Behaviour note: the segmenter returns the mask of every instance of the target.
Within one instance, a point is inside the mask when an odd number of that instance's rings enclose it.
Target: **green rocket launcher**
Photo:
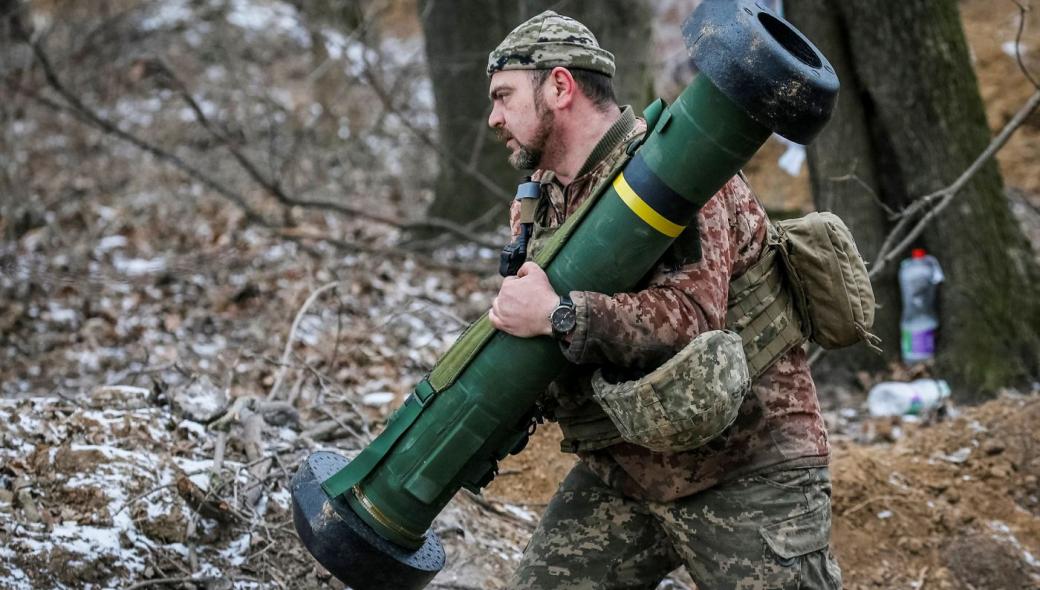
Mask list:
[[[744,165],[773,132],[800,143],[808,143],[827,122],[837,94],[838,81],[831,65],[803,35],[768,9],[748,0],[705,0],[683,26],[684,39],[699,74],[670,107],[658,99],[644,111],[650,131],[620,172],[602,185],[553,237],[537,256],[557,293],[581,290],[611,294],[632,289],[695,217],[699,209]],[[493,330],[486,315],[472,324],[388,421],[384,431],[351,462],[336,453],[315,452],[301,466],[292,483],[295,526],[304,545],[325,568],[353,589],[422,589],[444,565],[445,556],[439,538],[429,529],[434,519],[461,487],[476,492],[494,479],[499,461],[525,444],[537,400],[567,364],[556,341],[548,337],[518,338]]]

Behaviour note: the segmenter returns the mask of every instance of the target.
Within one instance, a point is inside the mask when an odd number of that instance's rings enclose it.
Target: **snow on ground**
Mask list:
[[[188,476],[203,488],[214,484],[212,459],[203,456],[195,434],[204,427],[196,423],[177,422],[167,407],[120,408],[118,403],[113,407],[93,407],[89,397],[82,405],[55,396],[0,400],[0,418],[5,424],[0,447],[1,477],[13,481],[13,493],[0,504],[0,530],[6,538],[0,556],[0,580],[14,588],[103,588],[120,586],[117,580],[135,579],[156,574],[156,555],[187,556],[190,551],[184,538],[184,523],[194,517],[183,510],[176,490],[178,477]],[[216,575],[244,562],[250,550],[250,534],[245,532],[196,549],[200,575]],[[231,474],[239,485],[248,482],[241,463],[228,460],[222,473]],[[244,580],[234,582],[236,588],[256,588],[258,584]],[[276,487],[278,504],[285,506],[286,490]]]

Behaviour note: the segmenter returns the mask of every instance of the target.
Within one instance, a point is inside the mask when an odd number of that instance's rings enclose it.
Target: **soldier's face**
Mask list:
[[[488,121],[489,125],[496,130],[498,137],[512,151],[508,161],[517,169],[534,169],[540,166],[552,129],[555,115],[546,107],[542,93],[544,86],[535,87],[530,71],[508,70],[494,73],[491,79],[489,95],[492,102],[492,111]]]

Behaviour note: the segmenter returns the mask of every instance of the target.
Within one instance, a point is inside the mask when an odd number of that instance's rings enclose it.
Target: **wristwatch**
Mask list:
[[[576,326],[576,306],[568,295],[562,295],[559,303],[550,314],[549,318],[554,338],[561,340],[573,331]]]

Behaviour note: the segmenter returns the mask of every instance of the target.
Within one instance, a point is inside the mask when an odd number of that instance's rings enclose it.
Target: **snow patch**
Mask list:
[[[117,255],[113,260],[113,266],[120,272],[129,276],[139,276],[157,273],[167,269],[167,262],[164,256],[151,259],[145,259],[139,258],[127,259]]]
[[[288,37],[304,48],[309,48],[311,44],[309,33],[297,17],[295,10],[283,3],[261,2],[254,0],[233,0],[226,18],[228,22],[240,28],[256,33],[266,33]]]
[[[143,19],[140,26],[145,31],[152,31],[164,28],[170,28],[188,21],[192,18],[193,14],[189,6],[188,0],[168,0],[156,4],[157,8],[151,15]]]
[[[99,253],[103,253],[113,249],[122,248],[128,244],[128,241],[126,237],[122,235],[113,235],[111,236],[107,236],[101,239],[95,248],[95,252]]]

